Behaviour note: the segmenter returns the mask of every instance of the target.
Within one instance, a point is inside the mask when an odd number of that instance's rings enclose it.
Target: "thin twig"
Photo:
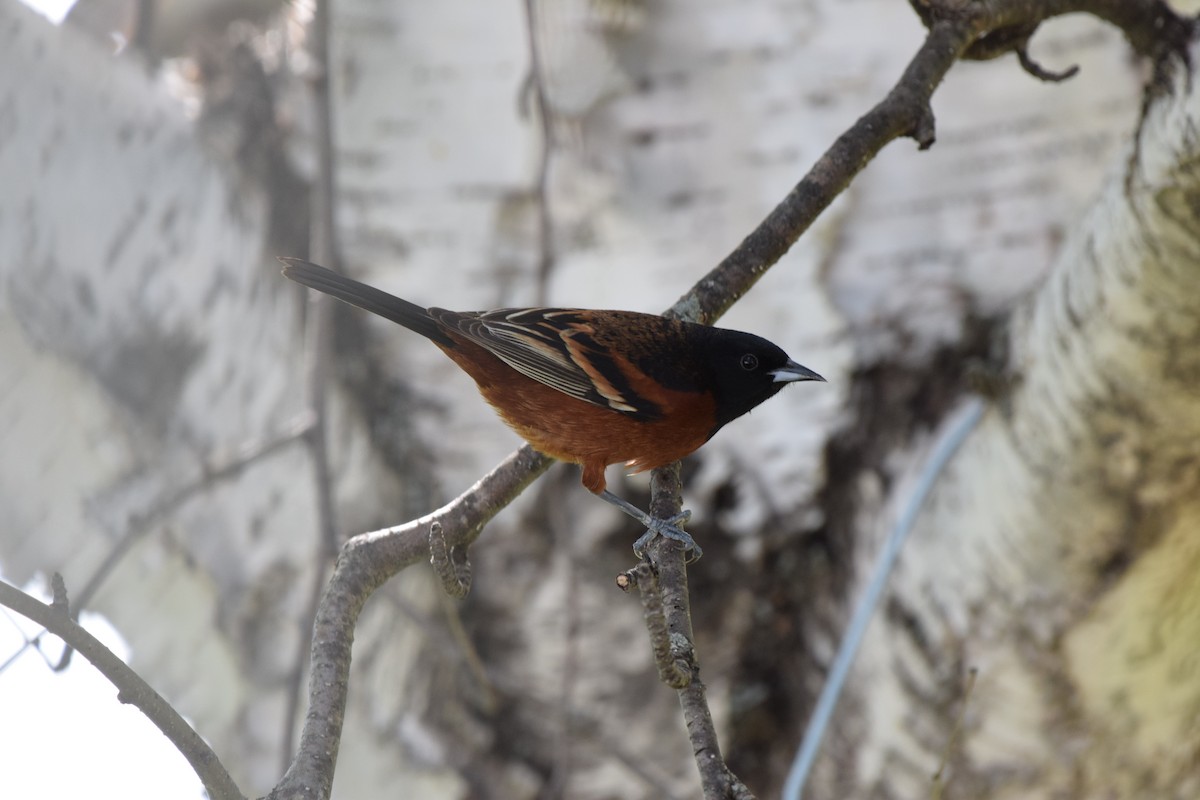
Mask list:
[[[541,59],[538,28],[539,18],[536,8],[537,0],[525,0],[525,15],[528,37],[529,69],[529,83],[534,100],[534,105],[540,127],[541,139],[535,193],[537,216],[538,259],[537,266],[537,303],[546,303],[548,284],[554,263],[553,234],[553,222],[549,198],[549,179],[554,146],[553,125],[545,88],[544,68]]]
[[[566,571],[562,583],[564,594],[562,600],[563,635],[564,639],[563,656],[560,662],[561,689],[558,701],[557,714],[562,730],[554,755],[554,766],[547,797],[566,797],[571,777],[576,736],[574,715],[575,697],[580,675],[581,594],[578,590],[578,564],[580,557],[578,539],[575,535],[575,523],[562,499],[563,493],[556,493],[550,511],[556,523],[554,527],[560,536],[559,553],[565,553]],[[560,470],[555,479],[560,482],[574,477]]]
[[[73,618],[77,619],[80,612],[86,608],[107,579],[140,538],[189,501],[223,482],[238,477],[248,468],[307,436],[313,427],[314,419],[310,412],[304,412],[283,423],[281,432],[275,437],[244,442],[230,455],[204,461],[200,466],[201,474],[200,478],[162,496],[148,509],[133,517],[125,534],[113,547],[79,592],[73,607]]]
[[[315,615],[330,567],[338,552],[338,539],[328,447],[327,398],[331,342],[329,297],[319,292],[309,292],[305,342],[308,402],[315,421],[307,440],[310,449],[317,506],[318,538],[308,602],[300,618],[302,627],[288,687],[281,752],[281,771],[286,770],[291,760],[302,697],[307,652],[311,646],[309,622]],[[317,0],[309,33],[311,64],[310,82],[315,114],[314,122],[317,157],[317,174],[312,196],[311,256],[335,269],[341,268],[335,223],[336,191],[332,100],[330,90],[330,0]]]
[[[26,634],[14,616],[5,609],[0,609],[4,611],[4,616],[21,636],[23,640],[23,644],[13,652],[0,663],[0,673],[4,672],[18,660],[27,650],[32,649],[40,656],[47,667],[53,671],[59,671],[62,656],[53,661],[42,647],[42,640],[49,632],[45,627],[31,637]],[[69,651],[71,647],[67,646],[64,649]]]
[[[45,604],[6,582],[0,581],[0,604],[40,624],[64,641],[91,663],[119,690],[118,699],[139,709],[170,741],[187,760],[202,782],[209,797],[215,800],[244,800],[244,796],[210,747],[169,703],[109,649],[72,619],[60,599],[60,592],[55,591],[57,607]]]
[[[1021,46],[1015,50],[1020,64],[1025,71],[1034,77],[1045,82],[1063,82],[1077,75],[1080,69],[1078,65],[1073,65],[1061,71],[1054,71],[1044,68],[1029,55],[1027,47]]]
[[[443,593],[439,598],[446,626],[437,626],[436,631],[442,635],[431,634],[435,641],[444,639],[448,650],[464,664],[467,670],[475,679],[479,693],[479,705],[484,713],[490,715],[496,713],[498,706],[497,689],[476,647],[464,625],[457,606],[449,596]],[[397,606],[411,615],[416,614],[405,604],[395,601]]]
[[[238,476],[247,468],[306,436],[313,423],[312,415],[304,413],[288,421],[279,435],[273,438],[249,441],[241,445],[230,455],[206,461],[200,465],[200,477],[175,490],[160,495],[148,509],[131,517],[124,533],[112,546],[102,562],[95,568],[72,604],[72,618],[77,621],[81,612],[89,606],[93,598],[135,545],[161,521],[188,501],[221,482]],[[36,647],[45,630],[31,637],[26,637],[25,643],[0,664],[0,674],[9,667],[29,647]],[[73,649],[68,645],[55,663],[49,664],[54,671],[61,671],[69,666]]]

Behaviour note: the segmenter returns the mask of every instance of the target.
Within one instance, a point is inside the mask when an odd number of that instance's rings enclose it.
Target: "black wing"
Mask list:
[[[511,367],[526,376],[569,396],[643,420],[653,420],[662,416],[659,406],[636,392],[608,348],[597,343],[589,312],[576,309],[546,308],[504,309],[481,313],[461,313],[429,309],[438,321],[491,352]]]

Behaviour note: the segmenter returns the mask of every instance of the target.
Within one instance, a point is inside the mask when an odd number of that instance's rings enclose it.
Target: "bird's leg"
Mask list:
[[[690,520],[691,512],[686,510],[667,520],[652,517],[646,512],[605,489],[598,496],[637,520],[647,528],[647,532],[634,543],[635,554],[640,558],[647,545],[657,534],[680,542],[686,550],[693,551],[693,560],[698,560],[702,555],[702,550],[692,537],[678,526]]]

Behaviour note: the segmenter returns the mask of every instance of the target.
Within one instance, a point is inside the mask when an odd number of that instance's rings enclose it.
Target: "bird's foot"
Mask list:
[[[701,559],[703,553],[702,549],[687,532],[678,526],[687,522],[691,516],[690,510],[685,510],[669,519],[649,518],[646,532],[634,542],[634,551],[637,558],[642,558],[645,550],[654,537],[659,535],[680,542],[685,550],[691,552],[688,563]]]
[[[617,507],[630,516],[637,520],[647,528],[647,532],[634,543],[634,551],[638,558],[642,558],[644,550],[657,534],[679,542],[683,545],[685,550],[691,550],[692,556],[688,562],[698,560],[702,555],[702,550],[689,535],[678,526],[687,522],[691,516],[691,511],[685,510],[669,519],[662,519],[650,516],[649,514],[606,490],[602,490],[598,496],[602,499]]]

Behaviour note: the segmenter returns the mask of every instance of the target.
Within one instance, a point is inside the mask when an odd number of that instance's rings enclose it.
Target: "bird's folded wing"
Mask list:
[[[660,407],[636,393],[614,354],[593,339],[593,329],[585,311],[553,308],[505,309],[477,314],[469,314],[435,311],[443,324],[449,324],[466,338],[488,350],[514,369],[530,378],[572,397],[644,420],[658,419],[661,415]]]

